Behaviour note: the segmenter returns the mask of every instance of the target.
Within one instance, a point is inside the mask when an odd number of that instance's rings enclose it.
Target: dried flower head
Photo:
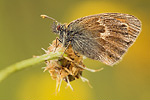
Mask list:
[[[63,52],[68,55],[67,56],[63,56],[63,54],[60,58],[59,56],[59,59],[46,61],[46,65],[47,65],[44,70],[44,71],[48,71],[50,74],[52,78],[52,79],[56,80],[56,91],[60,91],[60,88],[62,80],[66,81],[68,86],[73,90],[73,89],[70,84],[71,81],[81,78],[83,81],[87,81],[89,84],[89,82],[86,78],[82,77],[82,74],[83,70],[88,70],[93,72],[98,71],[100,70],[95,70],[87,68],[85,66],[83,63],[83,56],[81,54],[77,53],[72,49],[71,45],[67,48],[66,48],[61,45],[63,44],[58,41],[58,38],[56,38],[48,48],[48,50],[43,50],[47,53],[54,52]]]

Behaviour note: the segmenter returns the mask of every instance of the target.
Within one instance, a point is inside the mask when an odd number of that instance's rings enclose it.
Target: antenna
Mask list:
[[[46,15],[40,15],[43,19],[46,18],[48,18],[56,22],[57,23],[59,22],[53,18]]]

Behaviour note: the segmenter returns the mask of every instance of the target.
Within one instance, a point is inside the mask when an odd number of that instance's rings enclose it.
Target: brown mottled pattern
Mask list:
[[[73,39],[71,44],[74,50],[92,59],[99,60],[104,63],[108,65],[113,65],[120,60],[125,53],[128,49],[135,41],[139,34],[141,30],[141,22],[135,17],[131,15],[118,13],[102,13],[104,14],[100,14],[88,16],[78,19],[72,22],[67,26],[67,30],[74,32],[71,34],[75,33],[77,34],[73,35]]]

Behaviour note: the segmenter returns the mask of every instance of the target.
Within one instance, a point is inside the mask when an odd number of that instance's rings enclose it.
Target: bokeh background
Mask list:
[[[51,20],[39,18],[41,14],[46,14],[56,19],[62,23],[68,23],[75,19],[89,15],[108,12],[115,12],[126,13],[134,15],[138,17],[142,22],[142,31],[136,42],[129,50],[121,62],[113,67],[107,66],[100,62],[87,59],[84,61],[87,67],[95,69],[99,68],[104,67],[104,71],[93,73],[84,70],[83,76],[89,79],[92,86],[93,86],[92,90],[87,83],[83,83],[80,79],[75,81],[71,82],[71,84],[75,91],[73,91],[69,88],[66,89],[66,83],[64,82],[62,83],[61,90],[56,97],[55,92],[55,80],[52,80],[48,72],[43,73],[41,67],[46,66],[43,64],[39,64],[24,70],[22,70],[13,74],[6,79],[0,83],[0,100],[66,100],[150,100],[150,30],[150,0],[101,0],[97,1],[91,0],[92,1],[84,0],[20,0],[0,0],[0,70],[12,64],[22,60],[30,58],[34,55],[41,55],[45,52],[40,48],[47,48],[51,42],[55,39],[56,35],[51,32],[50,26]]]

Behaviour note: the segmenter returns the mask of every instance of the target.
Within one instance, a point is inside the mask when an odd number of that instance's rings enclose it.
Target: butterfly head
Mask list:
[[[53,32],[59,35],[63,35],[61,34],[66,31],[66,25],[64,24],[62,24],[54,22],[52,26],[52,28]]]
[[[56,20],[53,18],[46,15],[41,15],[42,18],[47,18],[53,20],[52,30],[54,33],[59,35],[60,41],[60,42],[64,42],[65,40],[66,34],[65,36],[66,32],[66,24],[61,24]]]
[[[66,25],[65,24],[55,23],[54,21],[52,28],[52,29],[54,33],[59,35],[59,38],[60,42],[64,43],[63,44],[63,46],[67,36],[66,33]]]

